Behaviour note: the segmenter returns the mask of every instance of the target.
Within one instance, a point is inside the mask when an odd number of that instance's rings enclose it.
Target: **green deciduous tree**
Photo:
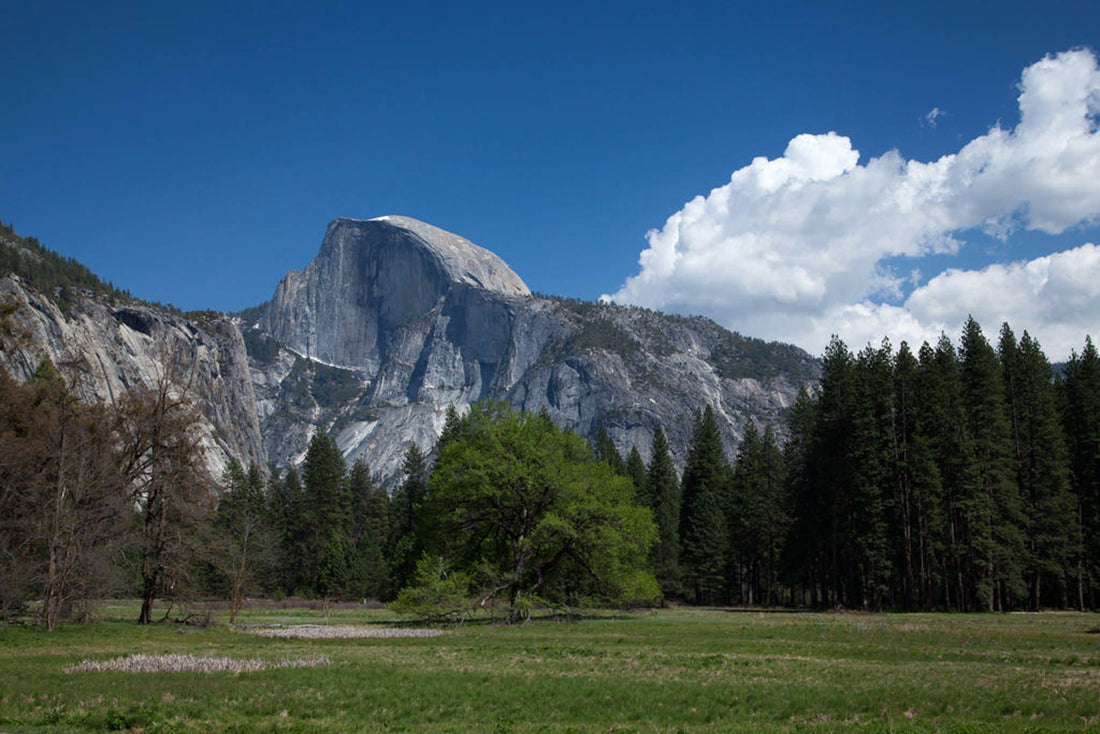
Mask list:
[[[652,600],[659,595],[654,578],[644,567],[656,533],[650,511],[635,504],[630,479],[616,475],[606,463],[596,461],[583,439],[554,425],[546,415],[520,414],[501,404],[478,404],[472,408],[461,437],[440,450],[424,508],[426,521],[433,529],[427,553],[442,557],[452,570],[470,574],[483,600],[502,596],[507,606],[507,621],[517,621],[527,614],[529,600],[536,595],[554,604],[596,598],[618,603]]]

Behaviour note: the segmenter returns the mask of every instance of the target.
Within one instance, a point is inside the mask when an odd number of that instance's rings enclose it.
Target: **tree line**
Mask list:
[[[986,611],[1096,607],[1100,588],[1100,360],[1090,338],[1056,376],[1037,341],[1025,332],[1019,340],[1006,323],[994,347],[971,318],[957,347],[946,336],[913,352],[905,342],[895,351],[888,342],[854,353],[837,338],[827,348],[817,390],[802,392],[790,413],[782,445],[772,427],[748,422],[735,455],[728,457],[712,407],[697,412],[682,476],[678,475],[664,432],[657,428],[646,462],[636,446],[623,457],[602,427],[589,448],[581,446],[539,461],[580,467],[590,496],[614,485],[614,501],[647,510],[652,529],[649,546],[628,551],[656,581],[661,599],[692,604],[784,605],[817,608]],[[521,590],[504,582],[521,577],[511,552],[503,518],[523,514],[503,500],[520,498],[534,480],[521,470],[525,430],[534,431],[530,446],[549,450],[557,431],[545,416],[518,416],[492,405],[478,406],[464,419],[450,409],[433,468],[415,446],[406,457],[403,481],[391,497],[369,483],[369,470],[358,464],[344,480],[338,449],[322,434],[313,437],[302,474],[330,477],[329,486],[347,485],[343,501],[332,500],[312,478],[303,484],[292,469],[268,492],[282,508],[304,507],[346,508],[331,516],[282,521],[285,571],[278,585],[285,593],[362,595],[392,600],[408,587],[432,590],[421,597],[457,608],[480,592],[547,593],[546,599],[599,598],[579,580],[600,575],[575,558]],[[291,543],[291,526],[315,545]],[[471,513],[492,526],[471,531]],[[329,473],[314,468],[322,455]],[[481,500],[476,512],[463,504]]]
[[[970,318],[957,347],[944,335],[935,346],[924,343],[915,355],[904,342],[895,352],[887,341],[854,354],[836,337],[825,351],[821,383],[814,393],[803,391],[790,413],[786,445],[780,447],[770,427],[762,432],[750,421],[732,463],[726,458],[711,408],[698,413],[679,493],[662,457],[666,448],[658,432],[647,472],[635,479],[662,530],[654,565],[665,597],[706,604],[778,604],[824,608],[995,611],[1096,607],[1100,588],[1100,359],[1090,339],[1056,377],[1037,341],[1025,332],[1019,340],[1005,323],[995,348]],[[607,445],[601,451],[627,475],[636,471]]]
[[[645,461],[636,446],[623,458],[602,427],[591,444],[540,414],[520,414],[499,403],[477,404],[463,417],[449,407],[444,430],[430,455],[410,446],[392,496],[361,460],[348,467],[334,438],[317,431],[299,467],[268,473],[230,461],[220,481],[205,475],[197,416],[178,380],[130,391],[109,406],[84,403],[48,360],[22,385],[0,372],[0,608],[7,617],[25,613],[31,601],[46,628],[84,613],[90,600],[124,592],[142,597],[141,623],[154,622],[153,603],[195,596],[227,598],[233,618],[248,595],[391,601],[410,611],[442,618],[478,607],[515,622],[537,605],[655,603],[782,605],[819,608],[988,611],[1097,607],[1100,578],[1100,356],[1089,339],[1056,376],[1036,340],[1003,325],[995,347],[970,319],[957,346],[946,337],[913,353],[907,344],[868,346],[856,354],[835,337],[824,355],[822,380],[814,392],[803,391],[791,411],[782,445],[773,429],[749,422],[734,456],[727,456],[712,407],[696,413],[682,477],[659,427]]]
[[[226,475],[226,490],[218,515],[251,518],[268,533],[269,542],[257,543],[248,564],[240,527],[229,534],[239,545],[236,555],[250,572],[230,594],[233,599],[250,583],[268,594],[326,598],[397,600],[403,608],[422,616],[442,618],[478,607],[512,622],[525,617],[536,604],[653,602],[660,593],[646,562],[655,532],[650,514],[635,501],[633,484],[596,458],[584,439],[555,425],[546,414],[521,414],[502,404],[489,402],[473,406],[465,417],[450,406],[442,433],[434,449],[434,464],[414,443],[403,458],[403,480],[391,494],[372,480],[368,466],[360,459],[348,470],[335,440],[320,431],[312,437],[301,467],[270,478],[265,494],[259,472],[232,463]]]
[[[202,457],[200,422],[183,384],[166,376],[154,387],[132,389],[111,405],[83,402],[47,359],[22,385],[0,370],[0,609],[7,620],[32,613],[50,631],[64,620],[88,617],[95,601],[111,595],[136,595],[143,599],[138,623],[155,622],[154,602],[166,604],[165,619],[176,602],[199,598],[227,598],[232,622],[248,596],[400,601],[411,612],[431,618],[442,606],[437,593],[446,586],[464,611],[474,603],[511,622],[526,617],[535,605],[653,602],[659,591],[645,563],[654,533],[649,513],[635,503],[633,485],[595,457],[584,439],[553,424],[547,414],[519,414],[498,403],[478,404],[464,418],[451,406],[433,465],[415,444],[404,455],[403,480],[390,495],[360,459],[349,468],[335,440],[321,431],[312,437],[301,466],[269,474],[231,459],[219,480],[209,476]]]

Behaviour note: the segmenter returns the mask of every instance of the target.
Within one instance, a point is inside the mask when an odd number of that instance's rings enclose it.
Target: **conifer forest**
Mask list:
[[[711,407],[695,414],[693,437],[681,475],[660,429],[650,445],[620,453],[602,428],[591,443],[553,423],[546,414],[519,414],[503,404],[478,403],[463,417],[452,406],[436,447],[407,451],[400,485],[382,488],[362,460],[348,467],[334,439],[317,432],[300,466],[279,471],[230,462],[222,477],[209,478],[199,459],[193,407],[167,377],[158,387],[132,391],[113,406],[84,404],[48,360],[25,384],[0,373],[0,605],[6,618],[33,613],[48,630],[85,613],[93,600],[117,594],[142,598],[141,623],[156,621],[153,606],[190,598],[226,598],[233,616],[249,596],[393,601],[397,608],[431,619],[455,618],[477,607],[510,622],[522,619],[536,606],[632,605],[670,603],[824,609],[982,611],[1096,608],[1100,601],[1100,356],[1090,340],[1055,372],[1037,341],[1003,324],[995,343],[970,319],[957,345],[944,335],[936,344],[868,346],[856,353],[835,337],[824,355],[820,385],[800,395],[784,426],[747,425],[735,455],[727,455]]]

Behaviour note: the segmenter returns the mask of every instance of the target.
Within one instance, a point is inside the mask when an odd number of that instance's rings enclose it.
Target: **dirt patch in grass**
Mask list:
[[[427,638],[440,636],[447,634],[444,630],[421,628],[403,628],[348,626],[295,625],[284,627],[259,627],[243,628],[243,632],[264,637],[280,638],[327,639],[346,638]]]
[[[198,656],[183,654],[136,654],[104,661],[85,660],[78,664],[64,668],[66,673],[114,671],[150,673],[165,672],[252,672],[273,668],[315,667],[330,664],[329,658],[323,656],[275,661],[267,661],[259,658],[245,659],[237,659],[226,657]]]

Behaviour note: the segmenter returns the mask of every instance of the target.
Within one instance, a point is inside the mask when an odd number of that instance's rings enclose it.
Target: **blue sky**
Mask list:
[[[404,214],[453,231],[501,255],[534,290],[590,299],[606,294],[618,301],[707,315],[747,335],[793,341],[817,353],[834,331],[857,347],[886,335],[919,343],[975,314],[992,337],[1002,317],[1038,336],[1053,359],[1100,332],[1100,254],[1083,246],[1097,241],[1100,165],[1097,161],[1095,50],[1100,47],[1100,2],[895,4],[715,3],[321,3],[20,3],[0,1],[0,85],[6,101],[0,120],[0,219],[145,299],[233,311],[268,299],[282,274],[309,263],[331,218]],[[1033,76],[1032,91],[1085,86],[1080,125],[1026,134],[1020,127],[1023,74],[1046,58],[1052,68]],[[928,163],[948,191],[921,189],[910,163]],[[1042,155],[1072,138],[1076,175],[1060,176],[1066,160]],[[938,221],[912,223],[896,199],[916,187],[916,214]],[[958,180],[987,170],[1001,173],[977,191]],[[1056,194],[1075,205],[1042,218]],[[969,149],[974,169],[953,162]],[[805,208],[795,224],[775,223]],[[693,214],[684,203],[703,197]]]

